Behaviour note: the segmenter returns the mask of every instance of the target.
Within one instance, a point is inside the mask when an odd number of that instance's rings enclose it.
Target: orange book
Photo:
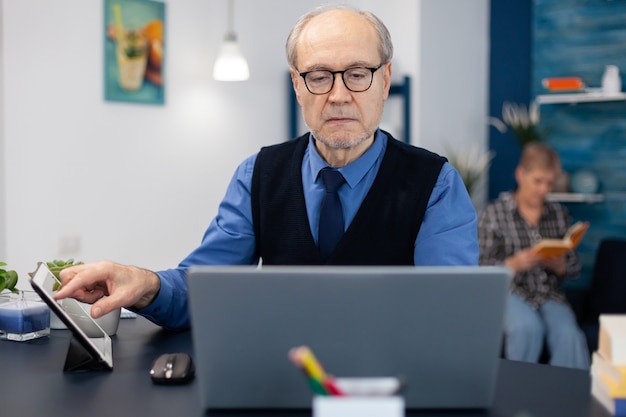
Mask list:
[[[533,246],[534,251],[546,258],[551,258],[560,256],[567,252],[576,248],[589,227],[589,222],[583,222],[579,221],[572,225],[562,239],[543,239]]]
[[[585,86],[581,78],[577,77],[557,77],[553,78],[545,78],[541,81],[543,86],[550,91],[555,92],[575,91],[579,91],[584,90]]]

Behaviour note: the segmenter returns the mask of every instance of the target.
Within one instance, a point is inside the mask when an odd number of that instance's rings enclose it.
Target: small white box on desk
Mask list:
[[[405,406],[403,397],[394,395],[392,396],[357,396],[315,396],[313,400],[313,417],[350,417],[354,416],[363,417],[404,417]]]

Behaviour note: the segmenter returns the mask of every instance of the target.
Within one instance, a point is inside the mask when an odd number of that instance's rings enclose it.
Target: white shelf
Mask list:
[[[556,104],[565,103],[574,104],[584,102],[595,102],[618,101],[626,100],[626,93],[606,94],[600,91],[595,91],[591,92],[556,94],[550,94],[538,95],[534,100],[539,104]]]
[[[605,200],[626,200],[626,192],[621,192],[609,191],[611,192],[604,192]]]
[[[559,202],[582,203],[596,203],[604,201],[604,194],[593,194],[571,193],[550,193],[547,197],[547,201]]]

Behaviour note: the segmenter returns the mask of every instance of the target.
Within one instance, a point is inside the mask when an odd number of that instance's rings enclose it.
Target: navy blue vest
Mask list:
[[[385,132],[389,138],[386,151],[377,176],[356,215],[328,260],[324,262],[320,255],[311,232],[305,205],[301,171],[302,159],[308,143],[308,133],[295,140],[262,148],[258,154],[253,172],[251,194],[253,223],[256,239],[257,254],[265,265],[318,265],[322,264],[339,265],[413,265],[414,243],[420,228],[428,202],[442,166],[446,159],[428,151],[396,140]]]

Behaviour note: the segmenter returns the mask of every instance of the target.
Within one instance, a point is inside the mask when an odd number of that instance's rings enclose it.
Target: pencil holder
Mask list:
[[[313,399],[313,417],[344,417],[348,416],[371,417],[404,417],[405,406],[403,397],[394,395],[392,396],[363,396],[357,395],[351,396],[315,396]]]

